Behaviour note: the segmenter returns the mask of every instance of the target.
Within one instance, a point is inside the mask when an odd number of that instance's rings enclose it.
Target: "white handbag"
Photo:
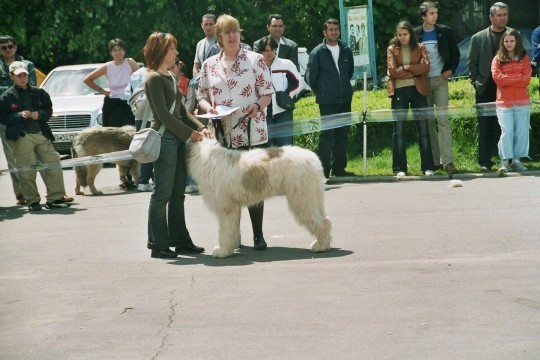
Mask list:
[[[131,142],[129,147],[129,151],[133,158],[140,163],[150,163],[155,161],[159,158],[161,145],[161,137],[166,129],[164,125],[162,125],[158,132],[151,128],[146,128],[147,117],[146,114],[141,118],[143,119],[141,129],[135,133],[134,137]],[[175,99],[169,111],[172,114],[174,110],[176,102],[177,84],[173,75],[171,74],[174,83],[175,95]],[[150,107],[147,103],[146,106],[145,111],[150,111]]]

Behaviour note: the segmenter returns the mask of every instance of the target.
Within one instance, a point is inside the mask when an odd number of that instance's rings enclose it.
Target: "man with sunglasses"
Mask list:
[[[25,59],[20,55],[17,54],[17,42],[12,36],[6,35],[2,35],[0,38],[0,95],[2,95],[7,89],[11,87],[14,83],[10,76],[9,67],[14,61],[21,61],[27,66],[28,72],[28,83],[33,86],[37,86],[37,81],[35,68],[33,63]],[[4,152],[9,169],[15,168],[15,158],[13,146],[6,138],[6,128],[4,124],[0,124],[0,136]],[[18,206],[19,205],[24,205],[26,201],[23,196],[20,186],[18,174],[14,172],[10,172],[12,183]]]

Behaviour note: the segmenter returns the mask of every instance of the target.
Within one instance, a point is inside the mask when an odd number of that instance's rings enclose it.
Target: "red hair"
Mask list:
[[[178,43],[176,38],[172,34],[161,32],[154,32],[149,36],[143,49],[144,58],[146,62],[148,69],[153,70],[157,70],[162,63],[170,48],[173,44],[176,48]]]

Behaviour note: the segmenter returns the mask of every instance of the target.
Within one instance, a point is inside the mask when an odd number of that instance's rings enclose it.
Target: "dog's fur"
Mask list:
[[[129,125],[121,127],[96,127],[88,128],[80,132],[74,140],[72,147],[74,157],[78,157],[93,156],[106,153],[119,151],[128,150],[131,142],[135,133],[135,128]],[[94,184],[95,179],[102,167],[102,164],[91,164],[83,166],[75,166],[76,178],[76,182],[75,193],[79,195],[85,194],[81,190],[81,186],[84,187],[88,186],[93,195],[100,195],[104,193],[97,190]],[[139,163],[135,160],[125,160],[116,162],[122,184],[125,189],[133,188],[133,182],[128,178],[128,174],[132,176],[133,180],[136,184],[140,176],[139,167]]]
[[[311,247],[312,252],[322,252],[330,249],[331,237],[331,221],[325,216],[324,197],[324,177],[320,161],[314,153],[308,150],[292,146],[241,151],[226,149],[217,144],[215,140],[206,139],[201,142],[188,141],[186,152],[188,169],[197,183],[205,203],[217,215],[219,222],[219,245],[214,248],[213,257],[229,257],[240,244],[240,216],[242,207],[256,204],[272,196],[285,195],[290,209],[298,223],[306,227],[316,238]]]

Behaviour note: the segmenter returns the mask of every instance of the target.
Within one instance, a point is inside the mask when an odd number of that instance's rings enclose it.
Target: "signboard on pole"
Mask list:
[[[373,29],[372,0],[369,0],[368,6],[343,7],[343,0],[340,0],[340,12],[342,41],[346,43],[353,52],[355,69],[354,76],[355,80],[362,80],[366,72],[367,76],[373,79],[373,84],[377,86],[376,70],[374,36]]]

